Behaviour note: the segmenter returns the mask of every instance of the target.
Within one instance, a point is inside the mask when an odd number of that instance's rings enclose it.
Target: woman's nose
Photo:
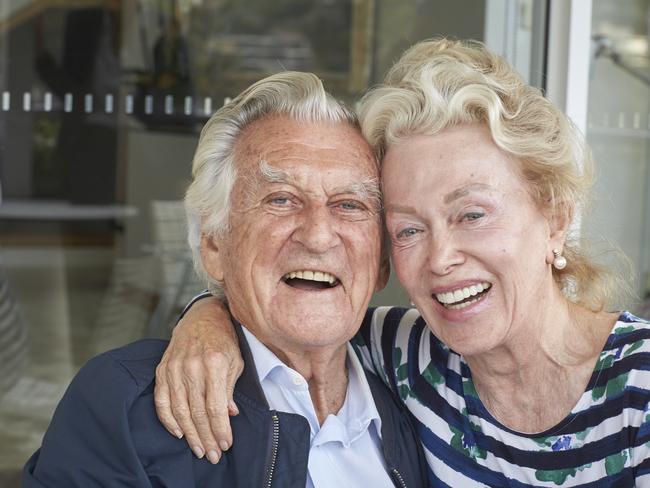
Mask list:
[[[464,256],[459,247],[453,234],[449,232],[444,233],[438,232],[430,238],[428,253],[428,266],[430,271],[437,275],[447,275],[458,265],[464,263]]]

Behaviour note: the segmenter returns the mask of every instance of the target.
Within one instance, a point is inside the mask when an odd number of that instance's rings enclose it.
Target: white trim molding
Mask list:
[[[592,59],[591,25],[592,17],[592,0],[550,0],[548,41],[546,94],[548,98],[563,110],[572,120],[577,127],[585,134],[587,126],[587,112],[590,64]]]

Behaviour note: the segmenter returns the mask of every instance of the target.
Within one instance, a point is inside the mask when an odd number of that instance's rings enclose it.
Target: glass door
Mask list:
[[[585,215],[584,226],[586,235],[596,242],[603,238],[619,246],[630,259],[634,275],[634,288],[643,302],[634,305],[647,316],[650,310],[650,64],[649,37],[650,1],[638,0],[626,2],[612,2],[605,0],[593,0],[591,67],[590,69],[587,136],[593,151],[599,173],[593,206]]]

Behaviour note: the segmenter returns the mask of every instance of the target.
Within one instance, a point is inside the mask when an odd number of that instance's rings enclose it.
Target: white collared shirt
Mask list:
[[[308,420],[310,427],[310,447],[306,488],[389,487],[393,485],[387,472],[381,446],[381,420],[360,362],[351,346],[347,345],[348,388],[344,404],[336,415],[330,414],[320,426],[310,395],[307,381],[297,372],[285,364],[250,332],[242,327],[253,357],[260,382],[270,408],[274,410],[302,415]]]

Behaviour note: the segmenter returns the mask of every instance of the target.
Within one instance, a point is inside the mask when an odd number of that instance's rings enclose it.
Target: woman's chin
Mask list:
[[[491,310],[492,297],[490,292],[479,300],[464,307],[451,307],[443,305],[433,296],[427,306],[423,307],[418,304],[418,308],[434,334],[449,347],[459,354],[468,355],[491,349],[490,338],[495,332],[495,326],[500,326],[499,322],[495,322],[497,315]]]

